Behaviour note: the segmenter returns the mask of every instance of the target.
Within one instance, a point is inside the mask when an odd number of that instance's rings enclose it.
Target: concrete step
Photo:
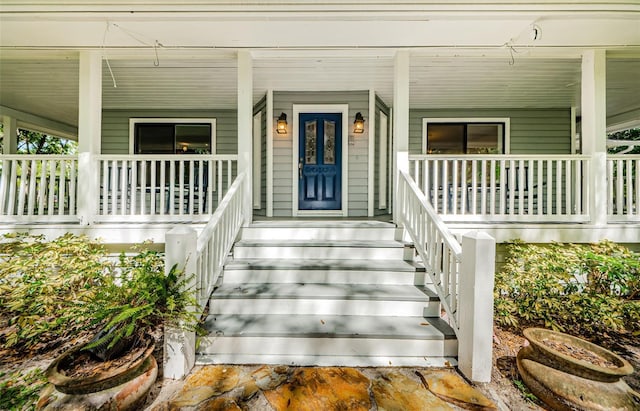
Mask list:
[[[439,300],[429,289],[409,285],[351,284],[314,284],[270,283],[223,284],[212,293],[209,309],[211,314],[235,314],[242,315],[279,314],[358,315],[381,316],[439,316],[440,312]]]
[[[244,363],[255,360],[256,353],[269,363],[283,363],[298,362],[304,359],[313,363],[332,361],[339,365],[343,364],[346,357],[353,357],[352,361],[359,359],[364,365],[372,357],[387,358],[412,357],[434,358],[453,357],[457,356],[457,341],[452,330],[442,319],[417,316],[379,316],[263,314],[259,315],[227,315],[211,314],[204,325],[211,333],[202,338],[198,351],[199,356],[212,356],[228,359],[230,363]]]
[[[372,240],[393,241],[396,231],[395,225],[378,221],[308,221],[257,221],[242,230],[241,238],[245,240],[267,240],[271,241],[288,240],[339,241],[354,240]]]
[[[241,240],[235,244],[233,254],[235,259],[314,259],[318,260],[335,259],[400,260],[405,259],[405,255],[412,256],[413,248],[400,242],[392,241],[311,241],[301,240],[275,241]]]
[[[425,283],[425,270],[423,266],[410,261],[394,260],[332,260],[298,259],[275,260],[271,259],[230,259],[224,266],[224,284],[264,283],[344,284],[374,284],[419,285]]]

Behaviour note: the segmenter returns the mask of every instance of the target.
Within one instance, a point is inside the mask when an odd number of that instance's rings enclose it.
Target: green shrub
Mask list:
[[[496,274],[495,295],[495,313],[497,323],[507,326],[518,326],[522,323],[539,325],[561,331],[573,331],[587,336],[607,332],[640,334],[640,255],[633,253],[626,248],[608,241],[587,245],[562,244],[536,245],[516,241],[507,246],[508,256],[503,269]]]
[[[69,335],[85,327],[87,320],[85,307],[95,299],[96,292],[108,278],[111,266],[104,258],[105,252],[103,248],[89,242],[87,238],[82,236],[64,235],[53,241],[45,241],[42,236],[32,236],[24,234],[3,235],[0,263],[0,346],[7,348],[19,345],[28,349],[37,345],[42,348],[49,342]]]

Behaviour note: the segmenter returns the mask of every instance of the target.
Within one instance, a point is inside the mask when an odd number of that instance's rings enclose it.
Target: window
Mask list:
[[[423,143],[423,152],[430,154],[500,154],[505,153],[505,147],[508,147],[508,132],[509,124],[508,119],[472,119],[471,121],[463,119],[423,119],[423,133],[426,137]]]
[[[132,136],[132,152],[136,154],[215,154],[215,120],[211,119],[130,119],[130,132]]]

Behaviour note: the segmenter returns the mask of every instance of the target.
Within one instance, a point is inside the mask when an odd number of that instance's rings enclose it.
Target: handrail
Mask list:
[[[198,301],[201,307],[205,305],[219,277],[226,259],[242,226],[245,217],[243,213],[244,195],[244,185],[246,181],[246,174],[244,171],[236,178],[211,218],[197,238],[197,270],[196,275],[198,283]]]
[[[398,192],[399,203],[399,215],[404,228],[408,233],[424,265],[453,329],[457,334],[459,329],[458,306],[458,281],[462,258],[462,246],[449,231],[444,223],[413,180],[406,172],[400,171]]]

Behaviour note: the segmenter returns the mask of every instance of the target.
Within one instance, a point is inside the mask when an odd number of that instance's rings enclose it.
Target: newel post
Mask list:
[[[459,283],[459,306],[458,365],[461,372],[469,379],[476,382],[487,382],[491,381],[493,329],[493,294],[495,270],[495,239],[483,232],[470,232],[462,236],[462,259]]]
[[[164,378],[181,379],[188,375],[195,363],[195,353],[196,339],[195,332],[175,328],[165,327],[164,338]],[[173,266],[177,264],[177,268],[182,270],[184,275],[189,276],[196,273],[197,232],[193,229],[186,227],[175,227],[166,233],[165,240],[165,273],[169,272]],[[189,284],[196,293],[195,284]]]

